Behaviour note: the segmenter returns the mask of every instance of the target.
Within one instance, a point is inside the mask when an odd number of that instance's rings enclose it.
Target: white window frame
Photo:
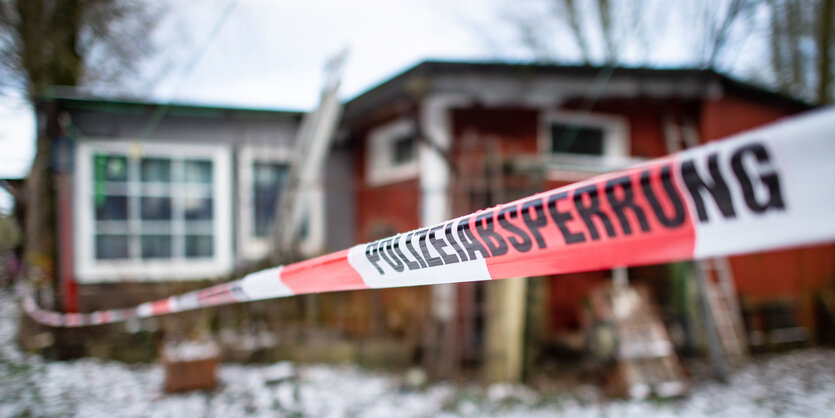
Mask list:
[[[418,135],[415,121],[409,118],[401,118],[376,128],[369,133],[366,154],[366,182],[372,186],[379,186],[418,178],[419,172],[419,144],[415,145],[414,159],[405,163],[395,164],[392,160],[392,149],[395,140],[409,134]]]
[[[250,260],[256,260],[265,257],[271,249],[272,240],[268,237],[255,237],[252,225],[254,216],[253,175],[254,162],[285,163],[289,165],[291,161],[291,153],[290,149],[249,146],[243,146],[238,153],[238,188],[240,195],[238,210],[238,239],[240,256]]]
[[[562,168],[549,171],[549,178],[572,180],[578,179],[577,173],[598,173],[623,168],[631,163],[629,129],[628,121],[624,118],[619,116],[602,114],[590,114],[582,112],[554,111],[544,111],[541,117],[539,136],[539,150],[544,159],[553,166]],[[551,152],[552,142],[550,127],[552,123],[574,124],[586,127],[599,128],[603,131],[603,154],[598,156]]]
[[[76,167],[74,183],[75,195],[73,207],[76,227],[74,236],[75,252],[75,269],[77,280],[81,283],[97,283],[131,281],[180,281],[208,279],[232,272],[231,171],[231,151],[227,145],[198,145],[159,141],[149,142],[131,141],[123,139],[98,139],[79,142],[76,148]],[[213,256],[209,258],[136,259],[124,260],[99,260],[95,258],[95,219],[93,204],[93,158],[96,153],[110,153],[126,155],[128,159],[141,157],[184,158],[204,158],[212,161],[213,173],[212,197],[213,201]]]

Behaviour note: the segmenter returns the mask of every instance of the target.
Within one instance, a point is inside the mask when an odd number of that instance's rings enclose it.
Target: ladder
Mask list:
[[[742,363],[748,354],[746,337],[730,266],[727,258],[715,258],[698,261],[701,265],[700,271],[705,273],[707,298],[720,340],[726,355],[737,363]]]
[[[711,259],[699,260],[695,262],[695,272],[697,276],[699,291],[704,313],[703,317],[705,323],[708,346],[714,367],[723,380],[727,372],[727,361],[731,358],[736,365],[744,362],[748,354],[746,336],[733,278],[732,270],[727,258],[718,257]],[[694,121],[687,119],[678,122],[675,117],[668,113],[663,116],[664,135],[668,153],[673,153],[696,146],[700,143],[699,133]]]
[[[305,115],[295,139],[288,180],[277,209],[274,236],[275,252],[283,257],[279,262],[286,263],[301,255],[311,256],[324,251],[324,229],[323,182],[325,165],[343,107],[337,96],[347,52],[345,49],[327,62],[325,72],[325,83],[321,92],[319,105],[314,111]]]

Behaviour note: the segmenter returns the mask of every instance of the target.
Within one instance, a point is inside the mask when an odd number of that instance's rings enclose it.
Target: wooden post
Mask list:
[[[432,312],[433,325],[431,329],[430,339],[427,345],[430,349],[429,358],[430,369],[435,377],[442,378],[453,378],[457,374],[460,364],[456,348],[459,343],[459,337],[456,332],[456,320],[458,308],[456,303],[457,289],[457,284],[440,284],[432,287]]]
[[[523,364],[526,289],[527,281],[522,278],[503,280],[487,282],[487,307],[484,375],[486,382],[511,381],[517,381],[522,378]]]

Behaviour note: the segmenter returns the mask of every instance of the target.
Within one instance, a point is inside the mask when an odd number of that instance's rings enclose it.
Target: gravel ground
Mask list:
[[[0,296],[0,416],[159,417],[305,416],[324,417],[362,416],[367,417],[481,416],[666,417],[732,416],[737,417],[835,417],[835,350],[810,349],[756,359],[734,374],[727,385],[709,381],[697,382],[688,398],[663,401],[602,401],[597,389],[592,386],[580,387],[570,394],[541,394],[523,385],[498,384],[487,387],[461,386],[441,382],[420,390],[406,389],[399,375],[369,372],[351,365],[296,365],[285,362],[264,366],[224,365],[219,368],[221,387],[214,391],[169,395],[162,393],[163,373],[160,365],[134,365],[90,359],[62,362],[45,361],[40,357],[21,353],[14,342],[19,311],[14,297],[4,292]]]

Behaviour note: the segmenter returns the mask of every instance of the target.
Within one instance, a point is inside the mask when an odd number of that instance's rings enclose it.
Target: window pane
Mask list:
[[[193,183],[212,184],[212,162],[205,160],[186,160],[184,163],[184,182],[189,183]]]
[[[95,240],[95,255],[96,259],[104,260],[111,259],[124,259],[128,258],[128,237],[125,235],[96,235]]]
[[[580,126],[555,123],[551,125],[552,153],[562,153],[599,156],[603,156],[603,136],[604,132],[601,128]]]
[[[184,199],[185,219],[188,220],[208,220],[212,219],[213,211],[213,198],[194,198],[192,197]]]
[[[172,239],[170,235],[142,235],[141,240],[142,258],[145,259],[166,258],[170,258],[172,254]]]
[[[253,165],[253,174],[254,182],[257,187],[264,187],[278,189],[282,186],[289,172],[289,167],[287,164],[262,162],[255,162]]]
[[[400,137],[394,140],[393,147],[393,153],[392,160],[395,165],[399,165],[413,161],[415,157],[416,145],[416,137],[413,135],[408,135],[406,136]]]
[[[141,219],[146,220],[171,220],[171,197],[141,197]]]
[[[171,161],[167,159],[155,158],[145,158],[140,161],[141,181],[144,182],[164,182],[166,183],[171,181]]]
[[[213,255],[213,237],[210,235],[186,235],[186,249],[185,254],[187,258],[212,257]]]
[[[99,195],[95,197],[95,220],[127,220],[127,196],[117,196]]]
[[[127,175],[128,171],[127,166],[127,160],[126,156],[96,154],[94,158],[94,179],[97,185],[100,182],[123,182],[127,180]]]
[[[254,162],[253,167],[253,232],[255,237],[265,237],[269,235],[272,230],[279,196],[289,174],[289,167],[285,164],[261,162]]]

